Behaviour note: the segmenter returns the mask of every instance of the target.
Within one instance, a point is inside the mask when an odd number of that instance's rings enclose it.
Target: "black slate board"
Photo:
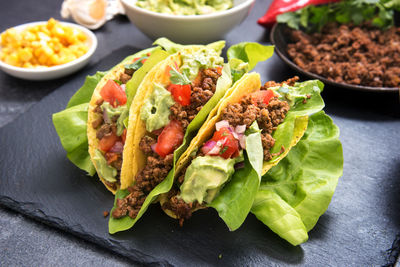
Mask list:
[[[328,88],[324,94],[327,104],[327,111],[340,127],[345,159],[344,172],[330,206],[310,234],[310,240],[301,246],[293,247],[277,236],[251,215],[239,230],[231,233],[213,210],[198,211],[181,229],[176,222],[165,215],[158,206],[153,206],[132,230],[111,236],[107,231],[107,219],[103,218],[102,212],[111,208],[113,198],[97,179],[88,177],[67,160],[51,121],[51,114],[64,108],[69,98],[83,82],[85,76],[99,70],[105,70],[136,50],[130,47],[124,47],[113,52],[94,67],[86,69],[30,109],[11,123],[0,129],[0,145],[2,149],[0,156],[0,204],[112,250],[131,259],[136,263],[186,266],[190,265],[219,264],[236,266],[253,265],[279,265],[348,266],[383,265],[393,262],[397,249],[389,255],[392,244],[400,230],[400,189],[399,185],[400,161],[399,139],[400,123],[396,94],[390,97],[373,94],[353,94],[337,89]],[[287,74],[278,58],[274,56],[262,69],[263,79],[283,79]]]

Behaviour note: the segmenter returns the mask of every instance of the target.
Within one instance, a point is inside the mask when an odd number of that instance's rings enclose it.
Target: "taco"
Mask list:
[[[130,155],[129,151],[133,147],[126,141],[127,137],[127,132],[128,120],[131,114],[131,120],[135,121],[134,114],[130,112],[129,104],[126,90],[127,86],[133,98],[133,87],[137,87],[143,77],[143,72],[141,77],[132,78],[136,71],[140,70],[142,67],[148,71],[159,61],[164,59],[169,55],[164,51],[156,50],[153,56],[149,53],[140,53],[130,61],[124,61],[103,77],[96,87],[89,103],[87,130],[89,149],[89,153],[94,166],[100,179],[111,192],[115,193],[121,184],[121,172],[123,161],[123,155]],[[131,159],[128,157],[124,157],[124,161],[129,163]],[[143,65],[148,59],[149,65]]]
[[[175,175],[175,184],[172,190],[161,197],[160,202],[164,211],[173,218],[179,219],[180,223],[191,217],[195,210],[210,207],[216,208],[231,230],[237,229],[244,220],[250,210],[262,176],[288,154],[290,150],[300,140],[307,128],[308,120],[308,115],[322,109],[323,102],[319,94],[323,84],[316,81],[310,81],[302,84],[296,83],[298,76],[280,84],[273,82],[268,82],[261,87],[259,74],[255,73],[245,74],[228,92],[221,102],[211,113],[209,118],[200,130],[178,162]],[[241,175],[240,179],[247,175],[255,177],[252,187],[240,187],[236,184],[229,190],[229,184],[236,181],[232,178],[237,172]],[[237,171],[243,168],[250,171],[246,173]],[[303,86],[307,83],[313,83],[313,86]],[[231,191],[225,194],[226,189]]]

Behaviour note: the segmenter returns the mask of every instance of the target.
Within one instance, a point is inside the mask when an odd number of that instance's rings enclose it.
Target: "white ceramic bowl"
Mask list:
[[[36,68],[25,68],[13,66],[0,61],[0,68],[5,72],[12,76],[24,79],[31,80],[48,80],[62,77],[72,73],[78,70],[87,64],[89,60],[95,51],[97,47],[97,39],[95,35],[89,30],[83,27],[73,23],[61,22],[64,25],[79,29],[87,35],[87,44],[89,48],[88,52],[79,58],[67,63],[60,65],[50,67]],[[46,24],[48,21],[41,21],[39,22],[35,22],[24,24],[14,27],[18,32],[29,26],[34,26],[40,24]]]
[[[161,37],[166,37],[175,42],[184,43],[206,43],[220,39],[228,32],[245,19],[249,13],[255,1],[256,0],[234,0],[234,6],[230,9],[206,15],[190,15],[186,16],[180,15],[173,15],[154,12],[136,6],[136,0],[120,0],[123,6],[126,14],[132,23],[136,25],[143,33],[153,39]]]

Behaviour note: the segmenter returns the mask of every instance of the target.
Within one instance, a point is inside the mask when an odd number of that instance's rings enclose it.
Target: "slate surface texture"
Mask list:
[[[231,233],[213,210],[198,211],[181,229],[175,221],[164,215],[158,206],[153,206],[131,231],[110,236],[107,232],[107,219],[103,219],[102,212],[111,208],[113,198],[95,178],[88,177],[67,160],[51,122],[51,114],[63,109],[70,97],[84,81],[85,76],[99,70],[105,70],[117,63],[127,55],[150,45],[151,41],[137,30],[123,17],[118,17],[96,32],[99,42],[99,47],[90,65],[79,72],[68,77],[48,82],[31,82],[19,80],[0,73],[0,125],[4,125],[0,130],[0,204],[45,224],[74,235],[103,247],[92,246],[41,224],[34,223],[7,210],[0,209],[0,266],[23,265],[92,265],[101,266],[133,264],[174,265],[180,266],[201,265],[227,265],[232,266],[261,265],[344,266],[394,265],[399,248],[398,235],[400,231],[400,151],[399,147],[400,113],[398,94],[379,94],[356,92],[327,86],[323,94],[326,104],[326,111],[340,128],[345,160],[343,177],[341,177],[330,207],[310,233],[310,240],[301,246],[293,247],[277,236],[251,215],[239,230]],[[53,16],[57,19],[61,1],[45,0],[38,6],[36,1],[26,1],[0,2],[0,20],[1,30],[26,22],[46,19]],[[270,2],[266,0],[258,0],[252,12],[242,25],[226,36],[228,46],[241,41],[255,41],[268,44],[268,32],[254,22],[263,14]],[[272,80],[280,81],[295,74],[275,55],[268,61],[259,65],[256,70],[261,73],[263,81]],[[115,255],[126,255],[128,261]],[[25,11],[18,16],[11,16],[21,11]]]

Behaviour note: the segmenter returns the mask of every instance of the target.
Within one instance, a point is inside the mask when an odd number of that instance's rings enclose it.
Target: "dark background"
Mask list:
[[[393,262],[397,251],[390,254],[393,242],[400,231],[400,189],[399,185],[400,161],[399,139],[400,123],[399,94],[380,94],[348,91],[343,89],[328,87],[323,94],[326,104],[326,111],[340,127],[345,159],[344,172],[329,209],[310,233],[310,240],[300,247],[294,248],[278,238],[252,216],[247,219],[243,227],[234,233],[229,233],[213,211],[200,212],[186,227],[196,233],[196,229],[207,227],[220,229],[221,235],[230,239],[232,244],[240,243],[242,251],[236,251],[227,244],[227,251],[215,251],[214,259],[201,258],[197,263],[217,262],[218,255],[222,254],[221,263],[261,265],[315,265],[350,266],[383,265]],[[132,264],[127,259],[107,250],[22,216],[7,208],[0,208],[0,266],[92,265],[101,266],[120,266]],[[92,73],[94,69],[105,70],[122,59],[121,53],[132,49],[149,47],[152,41],[142,34],[124,16],[119,16],[95,32],[100,44],[89,65],[77,73],[61,79],[44,82],[23,81],[0,72],[0,126],[4,126],[26,111],[34,111],[30,107],[47,95],[69,85],[71,95],[83,82],[86,73]],[[27,22],[45,20],[51,17],[58,19],[62,1],[47,0],[43,1],[0,1],[0,31]],[[269,42],[268,31],[256,24],[256,20],[265,13],[270,0],[257,0],[256,5],[247,19],[226,36],[227,46],[243,41]],[[271,59],[259,65],[256,70],[260,72],[263,80],[281,80],[295,75],[276,55]],[[142,228],[157,227],[158,216],[165,216],[155,206],[137,227]],[[170,224],[166,227],[186,238],[192,238],[178,228],[173,221],[161,220]],[[2,204],[21,211],[21,204],[2,200]],[[0,135],[0,148],[9,148],[7,142]],[[201,225],[204,218],[215,220],[205,226]],[[247,239],[248,228],[252,228],[252,240]],[[19,169],[18,160],[10,169]],[[68,99],[56,99],[64,105]],[[0,190],[8,186],[0,181]],[[174,250],[169,252],[181,254],[186,252]],[[1,169],[1,179],[7,170]],[[177,264],[173,259],[167,262]],[[188,255],[198,256],[193,252]],[[113,60],[113,50],[116,56]]]

